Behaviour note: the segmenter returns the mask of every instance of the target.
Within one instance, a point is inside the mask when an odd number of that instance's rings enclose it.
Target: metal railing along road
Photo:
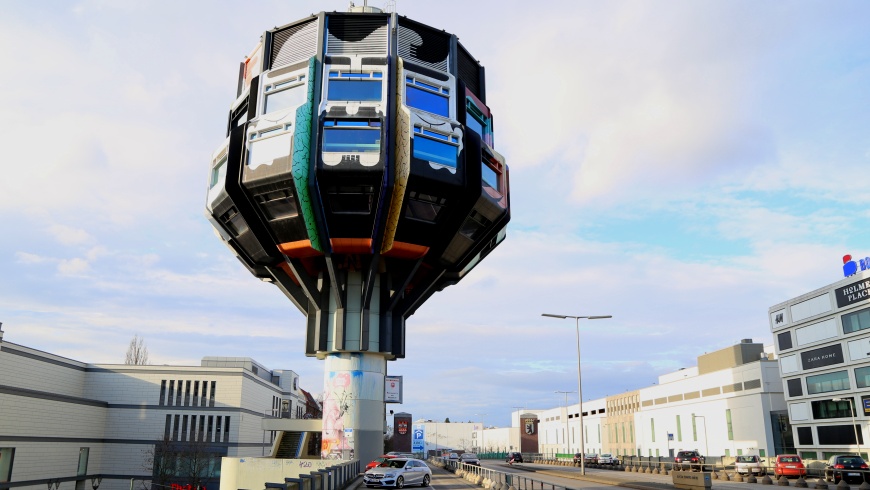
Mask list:
[[[492,469],[476,465],[467,464],[449,460],[445,458],[438,458],[434,457],[429,460],[453,473],[459,472],[462,476],[469,475],[480,477],[481,482],[486,479],[512,487],[518,490],[571,490],[571,487],[566,486],[531,478],[521,474],[511,473],[507,473]]]

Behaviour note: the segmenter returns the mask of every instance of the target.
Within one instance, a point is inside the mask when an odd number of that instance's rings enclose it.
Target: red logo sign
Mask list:
[[[398,424],[398,433],[401,435],[406,435],[408,432],[408,423],[405,421],[399,421]]]

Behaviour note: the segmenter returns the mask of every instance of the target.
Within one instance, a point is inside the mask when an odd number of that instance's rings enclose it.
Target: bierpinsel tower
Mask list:
[[[217,235],[254,276],[279,288],[306,317],[305,354],[325,360],[325,392],[322,443],[322,457],[371,460],[383,451],[384,381],[388,361],[405,357],[406,320],[434,293],[458,282],[503,240],[510,216],[508,167],[494,145],[492,112],[486,104],[485,71],[453,34],[371,7],[353,7],[347,12],[324,12],[266,31],[239,67],[237,97],[229,109],[225,139],[212,156],[206,208]]]

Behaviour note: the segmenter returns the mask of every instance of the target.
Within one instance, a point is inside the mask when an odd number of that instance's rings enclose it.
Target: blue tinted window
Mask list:
[[[466,120],[466,127],[476,133],[483,138],[485,135],[484,129],[480,122],[474,117],[469,114]]]
[[[498,178],[498,173],[485,163],[482,163],[482,180],[484,185],[487,185],[499,191]]]
[[[413,107],[428,112],[446,117],[449,117],[449,109],[448,98],[434,93],[411,86],[406,86],[406,102],[408,106]]]
[[[333,101],[381,101],[382,80],[356,80],[330,79],[328,82],[328,100]]]
[[[380,139],[381,133],[379,129],[371,129],[341,128],[325,127],[323,133],[323,142],[322,151],[327,152],[356,153],[359,152],[380,152]]]
[[[447,143],[419,136],[414,138],[414,157],[420,159],[452,167],[457,167],[457,147]]]

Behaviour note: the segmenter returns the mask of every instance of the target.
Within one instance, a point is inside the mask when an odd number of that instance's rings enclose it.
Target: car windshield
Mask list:
[[[602,457],[611,457],[611,454],[609,453],[605,453],[600,456]]]
[[[478,457],[476,454],[472,453],[465,453],[461,455],[460,458],[465,459],[477,459]]]
[[[755,462],[755,457],[753,456],[738,456],[737,458],[737,462],[747,462],[745,463],[751,462]]]
[[[381,466],[385,467],[398,468],[403,468],[407,462],[406,460],[402,460],[390,459],[392,460],[385,461]]]
[[[780,457],[780,462],[787,463],[796,463],[800,462],[800,461],[799,457],[791,457],[785,456],[787,457]]]
[[[864,462],[861,458],[857,457],[841,457],[837,459],[838,464],[842,464],[859,465],[864,463]]]

